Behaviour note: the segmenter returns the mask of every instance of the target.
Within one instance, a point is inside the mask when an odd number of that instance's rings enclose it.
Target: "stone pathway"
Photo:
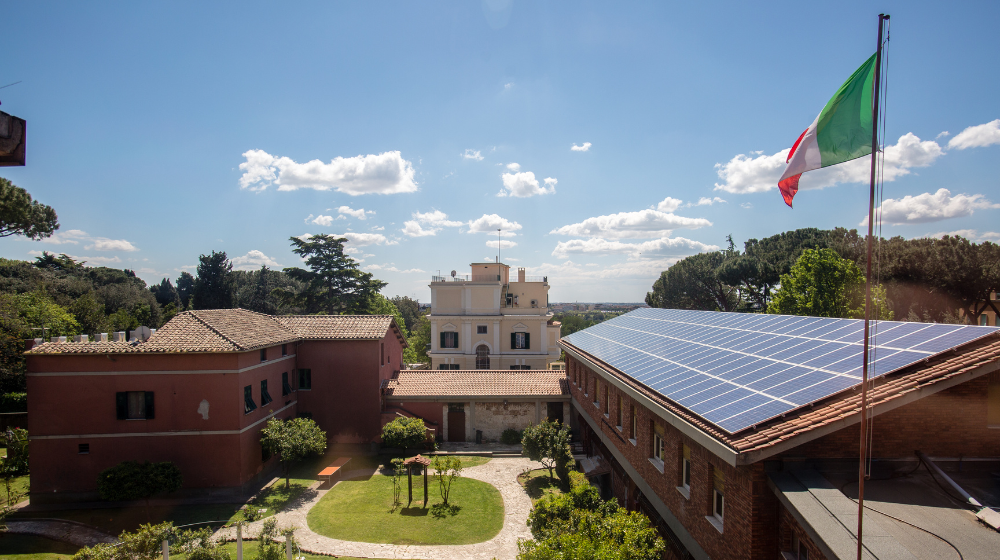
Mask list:
[[[519,456],[519,458],[494,458],[484,465],[464,469],[461,476],[489,483],[499,489],[504,505],[504,523],[500,532],[492,540],[468,545],[399,545],[368,543],[338,540],[316,534],[309,529],[306,517],[309,510],[318,503],[328,490],[309,489],[298,499],[275,516],[280,527],[296,527],[295,538],[304,552],[330,555],[425,560],[467,559],[484,560],[512,560],[517,557],[517,540],[532,538],[526,522],[531,506],[531,501],[524,489],[517,481],[517,476],[526,469],[541,468],[541,464]],[[227,528],[219,531],[216,536],[229,540],[235,539],[235,528]],[[244,529],[244,536],[256,535],[262,522],[255,522]],[[355,471],[345,474],[345,478],[361,476],[369,473]]]
[[[31,534],[45,537],[69,543],[79,547],[92,546],[99,543],[112,543],[117,542],[116,538],[86,525],[70,521],[54,519],[26,519],[22,520],[7,520],[8,531],[12,533]]]

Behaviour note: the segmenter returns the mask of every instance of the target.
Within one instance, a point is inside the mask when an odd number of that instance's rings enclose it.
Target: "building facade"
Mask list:
[[[431,348],[428,352],[432,369],[478,370],[489,369],[548,369],[548,364],[559,359],[560,324],[552,320],[548,307],[548,277],[528,277],[524,268],[519,268],[515,279],[510,279],[510,267],[502,263],[472,263],[470,275],[434,276],[431,283]]]
[[[615,497],[622,506],[647,514],[668,543],[667,558],[756,559],[855,558],[857,505],[850,497],[851,482],[857,489],[860,392],[848,390],[731,434],[636,379],[633,371],[608,365],[609,354],[586,352],[565,339],[560,343],[567,355],[567,373],[573,409],[572,424],[586,451],[582,463],[606,497]],[[995,551],[1000,544],[1000,534],[977,523],[976,517],[941,493],[939,504],[929,497],[939,491],[929,478],[923,488],[913,473],[922,465],[913,450],[919,450],[952,471],[969,476],[984,472],[974,490],[986,501],[997,495],[989,474],[1000,462],[1000,334],[983,332],[985,336],[887,375],[874,384],[868,396],[874,420],[870,446],[873,492],[897,479],[907,485],[903,493],[871,503],[944,536],[949,529],[967,559],[979,551]],[[954,553],[931,548],[938,544],[919,541],[923,534],[872,513],[866,516],[865,552],[873,558],[932,558]],[[920,522],[929,505],[935,513]]]
[[[405,341],[391,316],[324,316],[274,317],[238,309],[183,312],[176,316],[144,342],[47,342],[27,351],[28,418],[32,502],[94,499],[98,473],[123,461],[171,461],[182,470],[184,493],[244,495],[271,474],[277,463],[260,448],[260,431],[270,418],[312,417],[327,434],[329,444],[368,444],[378,441],[381,427],[381,385],[400,371]]]

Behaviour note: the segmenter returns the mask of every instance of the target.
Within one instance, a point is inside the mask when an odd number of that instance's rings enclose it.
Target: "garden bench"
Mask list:
[[[337,459],[327,467],[318,473],[318,478],[323,481],[325,486],[330,486],[334,480],[334,476],[339,476],[339,473],[342,469],[351,459],[348,457],[342,457]]]

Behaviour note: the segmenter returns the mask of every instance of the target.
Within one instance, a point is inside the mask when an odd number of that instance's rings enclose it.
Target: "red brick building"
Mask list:
[[[177,315],[144,342],[49,342],[35,346],[26,353],[29,408],[31,495],[33,502],[94,498],[98,472],[126,460],[172,461],[182,470],[185,490],[192,494],[245,493],[276,467],[275,460],[263,456],[258,433],[270,417],[311,416],[328,434],[329,444],[370,444],[377,441],[381,430],[381,385],[400,370],[405,341],[391,316],[268,316],[239,309],[191,311]]]
[[[856,501],[859,444],[860,392],[855,386],[732,434],[638,381],[628,367],[613,368],[607,360],[624,358],[614,349],[586,352],[565,338],[560,343],[566,354],[574,427],[585,445],[584,463],[604,492],[630,509],[643,511],[653,519],[668,542],[668,558],[730,559],[854,558]],[[1000,464],[1000,333],[983,331],[983,336],[878,378],[868,393],[874,416],[871,440],[871,491],[880,509],[896,511],[896,517],[928,516],[912,524],[945,534],[970,558],[982,553],[989,558],[1000,546],[1000,533],[977,524],[975,516],[949,500],[932,482],[944,483],[921,468],[914,451],[920,450],[981,495],[983,504],[1000,505],[1000,484],[988,474]],[[873,512],[866,514],[865,552],[875,558],[911,558],[955,556],[942,542]],[[910,484],[901,491],[892,485]]]

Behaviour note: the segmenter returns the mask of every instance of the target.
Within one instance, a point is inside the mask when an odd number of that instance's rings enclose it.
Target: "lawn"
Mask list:
[[[484,482],[461,477],[454,481],[448,506],[444,506],[440,497],[436,477],[429,479],[429,508],[424,508],[422,478],[414,477],[414,503],[405,508],[407,496],[406,480],[403,478],[401,497],[405,505],[392,511],[392,477],[378,475],[369,478],[343,481],[328,492],[308,514],[307,521],[310,529],[319,534],[342,540],[403,545],[468,544],[486,541],[494,537],[502,528],[504,516],[502,497],[496,488]]]
[[[525,489],[534,504],[546,494],[561,494],[569,491],[557,477],[550,478],[548,469],[538,469],[523,473],[518,476],[518,481]]]
[[[68,560],[78,549],[74,546],[66,543],[37,536],[0,532],[0,560]]]
[[[304,492],[313,481],[301,479],[292,479],[289,488],[285,488],[285,480],[281,479],[269,487],[260,491],[255,498],[248,503],[247,509],[264,509],[261,518],[269,517],[282,510],[287,504],[295,499]],[[244,519],[244,512],[240,510],[230,518],[230,522]]]
[[[29,483],[29,478],[28,475],[14,478],[11,487],[11,491],[14,493],[19,493],[23,496],[20,501],[27,499],[27,494]],[[7,502],[6,486],[0,480],[0,505],[6,504]],[[6,457],[7,451],[6,447],[0,447],[0,457]]]

